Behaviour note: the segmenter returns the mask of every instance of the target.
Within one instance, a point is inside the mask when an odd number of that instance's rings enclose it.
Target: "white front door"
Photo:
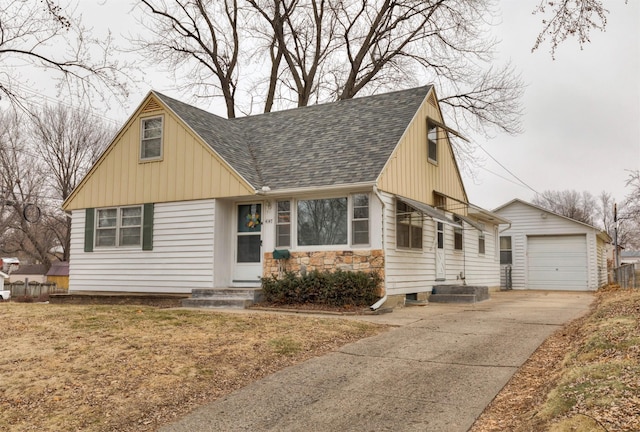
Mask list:
[[[444,225],[442,222],[436,222],[436,248],[435,259],[436,281],[444,281],[446,278],[445,252]]]
[[[259,283],[259,279],[262,275],[262,234],[261,230],[262,224],[262,205],[259,203],[250,203],[246,204],[238,204],[236,210],[235,253],[233,283]]]

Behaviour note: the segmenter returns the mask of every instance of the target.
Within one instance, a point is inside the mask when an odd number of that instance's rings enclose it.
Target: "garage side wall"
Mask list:
[[[500,236],[512,236],[512,289],[530,289],[529,273],[533,269],[529,269],[528,242],[531,237],[547,236],[552,244],[552,237],[584,236],[586,251],[586,280],[580,287],[574,286],[558,286],[554,289],[589,290],[595,290],[601,285],[602,271],[599,264],[598,241],[596,235],[596,229],[572,220],[546,212],[540,209],[515,200],[515,202],[496,210],[497,214],[511,221],[511,225],[507,230],[501,231]],[[503,274],[505,265],[501,265],[501,270]],[[562,259],[562,254],[555,258]]]

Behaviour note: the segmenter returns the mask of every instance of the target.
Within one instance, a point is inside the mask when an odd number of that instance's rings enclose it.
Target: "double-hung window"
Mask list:
[[[454,221],[460,224],[460,226],[455,226],[454,229],[454,249],[457,250],[463,250],[463,223],[461,219],[455,216],[454,217]]]
[[[286,201],[278,201],[276,205],[277,206],[276,229],[276,247],[291,247],[291,201]]]
[[[143,224],[142,213],[142,206],[100,209],[96,210],[97,214],[95,232],[95,247],[127,247],[140,246],[142,242],[142,228]]]
[[[508,264],[512,264],[512,236],[500,236],[500,264],[506,265]]]
[[[398,248],[408,249],[422,250],[423,225],[423,215],[411,206],[398,200],[396,208],[396,240]]]
[[[163,116],[156,116],[158,117],[145,118],[141,119],[141,131],[140,154],[140,161],[146,161],[157,160],[162,158],[163,134]]]
[[[353,211],[352,216],[352,244],[357,245],[364,245],[369,244],[369,196],[366,194],[356,194],[352,196],[352,207]]]
[[[486,254],[485,253],[485,236],[484,232],[480,231],[478,235],[478,253],[482,255]]]

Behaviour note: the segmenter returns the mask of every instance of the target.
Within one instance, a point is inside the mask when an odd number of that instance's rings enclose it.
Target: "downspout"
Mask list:
[[[387,298],[387,286],[386,281],[388,273],[387,272],[387,264],[385,244],[385,203],[380,194],[376,185],[373,186],[373,191],[376,196],[380,202],[382,206],[382,245],[384,256],[384,275],[385,273],[384,282],[384,296],[369,307],[371,311],[376,311],[386,302]]]

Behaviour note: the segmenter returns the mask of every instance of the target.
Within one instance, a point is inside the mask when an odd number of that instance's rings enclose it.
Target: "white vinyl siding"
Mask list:
[[[92,252],[84,252],[84,231],[85,213],[83,209],[72,212],[70,276],[70,291],[103,291],[157,293],[190,293],[193,288],[213,288],[215,200],[198,201],[167,203],[157,203],[154,210],[153,251],[144,251],[140,249],[96,249]]]
[[[497,214],[511,221],[510,227],[499,234],[503,236],[512,236],[512,254],[513,258],[512,271],[512,289],[529,289],[528,253],[528,238],[536,236],[556,236],[579,235],[585,236],[585,252],[587,259],[587,282],[584,290],[595,290],[604,283],[602,273],[606,274],[606,260],[598,259],[598,245],[604,242],[597,237],[598,230],[582,223],[549,213],[520,201],[516,201],[497,210]]]
[[[465,276],[467,285],[482,285],[494,288],[499,287],[499,263],[495,249],[494,230],[493,225],[488,224],[485,233],[485,255],[477,254],[478,235],[479,231],[465,223],[464,228],[465,232],[463,237],[464,243],[463,251],[454,250],[454,231],[451,225],[444,224],[444,237],[446,256],[446,276],[445,281],[436,281],[435,267],[436,233],[436,222],[425,215],[423,229],[423,250],[409,250],[396,248],[396,227],[395,218],[396,204],[393,196],[383,192],[384,210],[384,245],[386,268],[386,287],[388,295],[393,295],[431,291],[434,284],[462,284],[461,275]]]

